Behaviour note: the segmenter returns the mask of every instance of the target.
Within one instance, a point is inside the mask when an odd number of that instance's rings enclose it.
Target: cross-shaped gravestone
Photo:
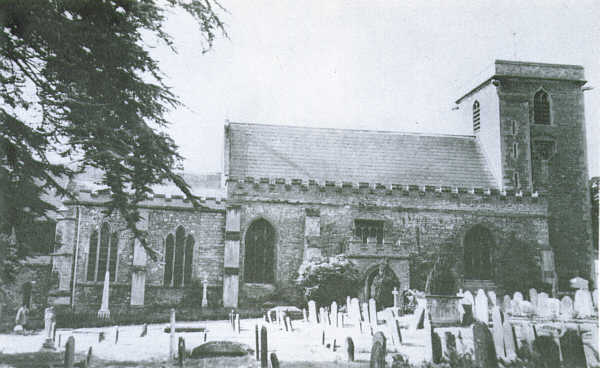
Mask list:
[[[202,292],[202,305],[201,303],[202,308],[208,307],[206,306],[208,305],[207,294],[208,280],[205,278],[202,282],[203,291]]]

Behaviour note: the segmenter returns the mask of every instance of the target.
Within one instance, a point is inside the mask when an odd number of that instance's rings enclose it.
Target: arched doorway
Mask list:
[[[260,219],[253,222],[248,229],[245,236],[244,273],[244,279],[246,283],[257,283],[270,284],[274,282],[275,278],[275,230],[268,221]]]
[[[464,279],[489,280],[492,278],[491,262],[491,250],[495,245],[492,235],[489,229],[481,225],[477,225],[469,230],[465,236],[464,241]]]
[[[373,297],[376,301],[378,310],[393,306],[394,302],[392,293],[394,288],[400,288],[399,280],[393,270],[387,264],[383,263],[369,271],[365,280],[365,301]]]

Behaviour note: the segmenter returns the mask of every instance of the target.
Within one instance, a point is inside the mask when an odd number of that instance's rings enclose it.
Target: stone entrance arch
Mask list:
[[[400,283],[398,277],[388,264],[384,263],[381,263],[372,267],[366,272],[366,276],[364,282],[364,289],[363,293],[365,301],[373,297],[377,302],[377,308],[380,309],[393,306],[394,301],[392,292],[395,287],[400,289]]]

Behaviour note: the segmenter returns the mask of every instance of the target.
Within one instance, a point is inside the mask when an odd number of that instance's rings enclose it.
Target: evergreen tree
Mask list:
[[[224,10],[213,0],[167,0],[162,2],[147,0],[4,0],[0,2],[0,233],[8,234],[20,225],[45,216],[54,208],[47,196],[69,196],[64,180],[91,167],[104,173],[101,182],[110,196],[106,213],[120,212],[132,233],[146,245],[145,234],[136,228],[139,215],[136,205],[150,194],[152,185],[171,181],[197,206],[188,186],[178,172],[182,162],[175,143],[164,131],[168,124],[165,113],[179,105],[177,98],[165,84],[157,62],[149,54],[144,40],[153,37],[163,42],[174,51],[171,37],[163,30],[166,10],[181,7],[196,19],[204,38],[203,50],[209,50],[219,32],[225,34],[224,26],[216,13]],[[0,256],[14,253],[3,247]]]

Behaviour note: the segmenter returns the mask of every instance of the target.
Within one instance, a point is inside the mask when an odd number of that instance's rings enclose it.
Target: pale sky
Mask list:
[[[596,0],[560,1],[384,1],[273,1],[220,0],[230,14],[222,14],[230,39],[218,38],[209,53],[201,54],[201,35],[192,18],[180,12],[172,13],[165,28],[173,36],[178,55],[170,54],[164,47],[153,50],[169,83],[186,106],[171,113],[169,117],[173,124],[169,130],[186,159],[185,170],[191,172],[222,171],[223,128],[225,120],[275,124],[459,134],[472,134],[471,121],[459,121],[457,112],[451,110],[456,99],[490,75],[483,73],[497,59],[584,65],[588,85],[596,88],[585,93],[590,176],[600,175],[598,140],[600,133],[600,2]]]

